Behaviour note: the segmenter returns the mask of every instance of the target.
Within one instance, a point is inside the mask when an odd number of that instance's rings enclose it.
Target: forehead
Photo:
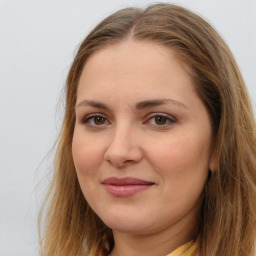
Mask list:
[[[97,86],[110,84],[114,82],[118,86],[131,82],[141,86],[142,82],[147,84],[149,88],[152,83],[168,83],[171,75],[173,83],[179,84],[181,79],[191,83],[192,77],[192,70],[188,64],[181,60],[180,56],[175,49],[151,41],[127,39],[120,42],[108,45],[93,53],[87,60],[83,69],[79,82],[79,87],[84,86],[88,87],[96,83]]]

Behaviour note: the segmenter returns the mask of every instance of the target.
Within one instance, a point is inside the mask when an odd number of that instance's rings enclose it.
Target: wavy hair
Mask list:
[[[145,40],[155,42],[175,50],[180,58],[192,68],[195,89],[208,110],[211,118],[214,135],[214,147],[213,151],[217,164],[217,169],[213,171],[212,177],[206,184],[199,219],[199,230],[197,235],[199,244],[198,255],[203,256],[246,256],[253,255],[256,235],[256,170],[255,121],[251,104],[244,82],[234,59],[228,47],[216,31],[203,19],[187,9],[171,4],[162,4],[149,5],[146,9],[128,8],[116,12],[105,19],[92,31],[80,45],[69,72],[66,84],[66,98],[65,113],[61,131],[58,138],[53,177],[39,219],[39,226],[41,255],[46,256],[68,255],[72,256],[89,255],[94,256],[107,255],[112,248],[114,243],[111,229],[106,226],[90,208],[81,191],[78,181],[72,157],[71,149],[75,120],[75,106],[78,82],[85,63],[89,56],[98,50],[106,46],[120,41],[129,39],[141,41]]]

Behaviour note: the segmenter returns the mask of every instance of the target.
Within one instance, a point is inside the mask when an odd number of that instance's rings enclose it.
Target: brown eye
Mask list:
[[[177,122],[175,118],[170,115],[163,113],[152,113],[148,119],[146,120],[145,124],[148,124],[153,127],[163,128],[167,128],[171,126],[175,123]]]
[[[93,118],[94,120],[95,125],[101,125],[105,124],[106,119],[104,117],[100,116],[97,116]]]
[[[156,116],[155,119],[155,123],[158,125],[165,125],[167,121],[167,117],[163,116]]]
[[[88,116],[82,120],[82,123],[89,127],[94,127],[101,126],[105,125],[103,126],[110,124],[110,123],[107,118],[106,118],[103,116],[95,114],[93,114]]]

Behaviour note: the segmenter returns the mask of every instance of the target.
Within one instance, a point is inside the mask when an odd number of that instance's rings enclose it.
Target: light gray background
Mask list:
[[[37,235],[36,218],[44,188],[43,186],[36,187],[37,183],[45,174],[51,162],[51,157],[47,159],[40,165],[53,143],[60,123],[61,115],[56,107],[67,72],[77,47],[86,34],[104,17],[117,9],[131,5],[142,6],[153,1],[105,0],[77,0],[73,1],[63,0],[22,0],[0,0],[0,153],[1,158],[0,165],[0,256],[28,256],[37,255]],[[256,0],[181,0],[168,2],[178,3],[199,13],[209,21],[220,33],[228,43],[236,58],[249,89],[255,108],[256,96],[256,49]]]

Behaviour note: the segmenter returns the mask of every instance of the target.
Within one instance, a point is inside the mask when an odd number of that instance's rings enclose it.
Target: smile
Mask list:
[[[132,196],[153,186],[155,183],[134,178],[126,177],[128,178],[120,178],[112,177],[106,179],[102,182],[107,192],[114,196],[119,197],[127,197]]]

